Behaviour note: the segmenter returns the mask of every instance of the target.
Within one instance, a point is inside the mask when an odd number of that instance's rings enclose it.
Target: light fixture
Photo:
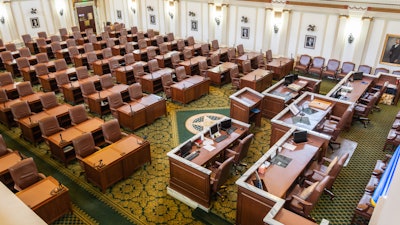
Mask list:
[[[5,20],[4,16],[1,16],[0,21],[3,25],[5,22]]]
[[[175,15],[171,12],[169,12],[169,16],[172,20],[174,16]]]
[[[151,6],[147,6],[147,10],[150,11],[154,11],[154,8]]]
[[[242,16],[241,21],[241,22],[246,23],[248,23],[248,17]]]
[[[135,14],[136,13],[136,9],[132,6],[131,7],[131,11]]]
[[[354,41],[354,37],[351,32],[348,37],[348,43],[350,44]]]
[[[215,17],[215,21],[217,25],[220,25],[220,21],[221,22],[219,17]]]
[[[273,27],[274,33],[278,33],[279,29],[279,28],[275,23],[274,25],[274,29]]]
[[[63,9],[60,9],[59,13],[61,17],[62,15],[63,17]]]

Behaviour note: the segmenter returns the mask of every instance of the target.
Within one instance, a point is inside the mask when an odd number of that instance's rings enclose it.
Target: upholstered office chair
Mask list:
[[[230,72],[229,70],[232,86],[232,88],[236,90],[240,89],[240,80],[239,69],[237,65],[236,65],[230,69]]]
[[[354,214],[352,218],[351,224],[358,224],[367,225],[373,213],[374,209],[374,207],[371,203],[372,194],[368,192],[364,192],[364,193],[356,207],[355,211],[354,209]]]
[[[32,113],[28,103],[27,101],[19,101],[21,102],[17,102],[11,105],[10,107],[14,120],[18,122],[18,120],[33,115],[33,113]]]
[[[47,63],[39,63],[35,65],[34,64],[34,68],[36,76],[39,77],[43,75],[48,75],[50,73],[46,64]],[[39,80],[40,82],[40,79]]]
[[[46,117],[38,121],[42,136],[45,140],[47,144],[48,142],[48,137],[59,132],[64,130],[64,128],[60,127],[59,123],[56,117],[57,116],[48,116],[50,117]]]
[[[88,104],[88,96],[97,92],[93,81],[86,81],[82,83],[81,82],[80,86],[82,93],[83,99],[87,106]]]
[[[38,172],[36,165],[33,159],[34,158],[27,158],[20,161],[13,166],[8,169],[11,176],[14,182],[14,189],[18,191],[21,191],[26,188],[36,183],[42,179],[47,178],[43,174]]]
[[[211,54],[210,57],[210,66],[213,67],[218,66],[220,63],[220,55],[218,54]]]
[[[165,43],[161,43],[163,44],[159,44],[159,47],[160,55],[163,55],[169,52],[168,47],[169,46]]]
[[[68,109],[69,117],[70,115],[71,123],[72,125],[76,125],[88,120],[89,120],[89,118],[84,106],[81,103],[80,105],[76,105]]]
[[[77,67],[75,68],[76,72],[76,73],[78,80],[83,80],[87,78],[89,78],[89,72],[86,66],[79,66],[81,67]]]
[[[244,49],[243,44],[239,44],[238,46],[237,44],[237,52],[238,56],[241,56],[245,54],[245,53]]]
[[[149,72],[152,73],[156,71],[160,70],[160,68],[158,64],[158,61],[155,59],[151,59],[153,60],[148,61],[148,64]]]
[[[219,49],[219,44],[218,40],[214,39],[216,40],[212,40],[211,45],[212,52],[213,51],[215,51]]]
[[[121,33],[121,36],[119,38],[119,45],[125,45],[128,41],[126,35],[122,35]],[[126,32],[126,31],[124,28],[121,32],[124,31],[122,32]]]
[[[107,98],[111,112],[114,118],[118,119],[118,108],[128,103],[124,103],[122,98],[121,93],[116,93],[118,92],[114,93],[113,93],[107,96]]]
[[[109,48],[111,48],[115,46],[115,43],[113,39],[107,39],[106,42],[106,46]]]
[[[194,37],[193,36],[189,36],[188,38],[187,36],[187,45],[189,46],[193,46],[195,43]]]
[[[84,170],[84,166],[83,159],[101,149],[95,145],[95,142],[93,137],[91,133],[83,133],[83,134],[76,138],[72,140],[72,143],[75,150],[76,157],[79,161],[82,170]]]
[[[25,81],[26,80],[29,81],[34,84],[38,83],[38,79],[37,81],[35,70],[33,66],[30,66],[30,64],[28,58],[24,57],[20,57],[16,59],[16,61],[18,69],[23,76]],[[33,74],[33,78],[32,76]]]
[[[69,36],[68,32],[66,28],[60,28],[59,31],[61,37],[63,41],[67,40],[69,37]]]
[[[82,46],[84,46],[84,50],[86,54],[87,53],[95,51],[93,43],[86,43]]]
[[[170,42],[174,41],[175,40],[174,35],[174,34],[175,33],[171,32],[167,34],[167,41]]]
[[[61,44],[58,42],[51,42],[50,44],[51,50],[54,56],[56,55],[56,53],[61,51],[62,49]]]
[[[359,65],[357,72],[358,70],[358,72],[362,72],[366,74],[371,74],[372,67],[367,65]]]
[[[324,57],[314,57],[311,64],[310,65],[308,71],[309,74],[315,74],[319,76],[319,79],[323,78],[322,77],[322,72],[324,67],[325,59]]]
[[[39,32],[37,33],[39,38],[42,38],[47,39],[47,33],[44,31]]]
[[[30,49],[27,47],[23,47],[18,50],[20,54],[20,57],[31,57],[32,55]]]
[[[260,53],[257,57],[257,62],[258,68],[262,69],[266,69],[266,63],[263,55],[261,54]]]
[[[155,36],[157,46],[159,46],[164,43],[164,37],[160,35],[156,35],[158,36]]]
[[[107,59],[112,57],[113,55],[112,56],[112,52],[111,48],[107,47],[109,48],[102,49],[102,53],[103,59]]]
[[[139,83],[133,83],[135,84],[131,84],[128,88],[128,91],[130,98],[131,101],[134,101],[139,99],[143,97],[144,96],[142,90],[141,84]]]
[[[9,101],[8,96],[5,89],[1,88],[0,89],[0,103],[4,103]],[[3,108],[2,110],[7,111],[5,110],[8,110]]]
[[[162,83],[164,92],[165,92],[166,98],[170,98],[172,94],[171,92],[171,88],[170,86],[175,83],[172,78],[172,75],[170,74],[165,74],[161,76]]]
[[[11,149],[7,147],[7,145],[4,140],[2,135],[0,133],[0,157],[12,152],[14,151],[12,150]]]
[[[152,60],[155,59],[156,55],[157,57],[156,49],[152,47],[149,47],[147,51],[147,56],[148,60]]]
[[[93,63],[97,61],[98,61],[97,55],[96,53],[92,51],[93,52],[88,52],[86,53],[87,57],[87,61],[90,69],[93,69]]]
[[[153,29],[148,29],[147,32],[148,38],[153,38],[155,35],[155,33]]]
[[[306,180],[305,183],[310,186],[304,188],[296,185],[292,192],[288,194],[287,202],[287,208],[294,212],[307,218],[314,221],[315,220],[311,218],[310,213],[315,206],[321,195],[324,192],[325,188],[329,181],[329,176],[325,176],[322,180],[313,183]]]
[[[227,54],[228,56],[228,61],[234,63],[236,63],[237,58],[236,57],[236,49],[234,48],[228,48]]]
[[[109,58],[108,65],[109,65],[110,73],[114,76],[115,76],[116,70],[121,67],[117,58],[111,58],[110,60]]]
[[[207,72],[209,68],[208,67],[207,61],[206,60],[202,60],[198,62],[199,70],[200,75],[204,77],[204,78],[208,78],[208,74],[207,73],[209,72]]]
[[[304,54],[302,56],[301,54],[299,61],[297,61],[295,67],[294,66],[294,71],[301,72],[307,74],[308,72],[309,67],[311,63],[311,56]]]
[[[31,35],[29,34],[25,34],[21,35],[22,38],[24,43],[26,44],[32,41]]]
[[[68,50],[69,56],[72,60],[72,62],[75,56],[79,56],[80,54],[78,48],[75,46],[72,46],[68,47]]]
[[[396,70],[392,72],[392,74],[399,75],[400,75],[400,70]]]
[[[354,118],[355,118],[364,124],[365,129],[368,123],[369,125],[370,120],[368,117],[368,116],[371,112],[377,100],[378,101],[379,92],[377,92],[369,99],[364,99],[364,98],[356,104],[354,112]]]
[[[124,56],[125,66],[132,65],[136,62],[135,61],[134,56],[132,52],[128,53],[127,52]]]
[[[14,82],[12,75],[10,72],[7,71],[5,72],[0,73],[0,85],[3,86],[10,84],[13,84]]]
[[[181,52],[184,50],[185,46],[185,41],[182,39],[178,39],[177,42],[177,50]]]
[[[179,66],[181,65],[179,64],[182,60],[180,58],[180,54],[178,53],[173,53],[171,56],[171,60],[172,68],[174,69]]]
[[[266,61],[268,62],[272,62],[273,59],[272,52],[270,49],[266,51]]]
[[[61,93],[64,93],[64,87],[62,87],[66,84],[69,84],[70,83],[71,85],[68,74],[65,72],[60,72],[55,74],[55,79],[58,87],[58,91],[59,89]],[[65,99],[65,96],[64,97]]]
[[[74,46],[76,46],[76,41],[74,39],[70,38],[66,40],[67,48]]]
[[[47,54],[45,53],[38,53],[40,54],[36,54],[37,63],[39,64],[40,63],[49,63],[49,58]]]
[[[389,69],[384,68],[380,67],[382,68],[376,68],[374,74],[375,75],[377,75],[379,73],[389,73]]]
[[[326,77],[332,79],[337,79],[337,74],[339,70],[340,62],[339,60],[333,59],[329,59],[326,66],[325,66],[321,76],[324,77]]]
[[[236,144],[230,149],[226,149],[225,156],[226,158],[233,157],[234,157],[234,166],[237,174],[238,174],[238,170],[237,167],[240,166],[247,167],[247,165],[243,163],[241,163],[242,159],[244,159],[247,155],[251,142],[254,136],[254,134],[250,133],[252,134],[248,134],[245,138],[241,139],[239,139],[237,144]]]
[[[234,162],[234,157],[232,156],[221,163],[216,161],[215,163],[218,167],[216,168],[211,168],[212,171],[210,180],[211,186],[212,194],[215,194],[221,197],[221,198],[223,202],[225,197],[219,192],[219,191],[229,178],[230,176],[230,170],[232,169]]]
[[[184,66],[180,66],[176,68],[175,71],[176,77],[178,81],[179,82],[189,77],[189,76],[186,75],[186,71]]]
[[[32,87],[30,82],[28,81],[23,81],[25,82],[21,82],[17,84],[16,83],[16,88],[18,93],[20,97],[27,96],[35,93]]]
[[[86,28],[85,31],[86,37],[90,37],[89,36],[94,34],[93,28]]]
[[[133,72],[135,79],[136,82],[141,84],[141,77],[148,74],[148,73],[145,72],[144,69],[143,65],[141,63],[137,63],[133,65]]]
[[[5,44],[6,51],[11,51],[12,52],[17,51],[17,48],[15,43],[10,42]]]
[[[121,131],[120,126],[117,119],[112,119],[114,120],[110,120],[102,124],[102,130],[104,138],[106,143],[112,144],[112,143],[116,142],[124,137],[129,136],[126,133]]]
[[[393,151],[395,147],[397,147],[400,143],[400,128],[393,128],[389,130],[386,141],[383,148],[383,151],[388,150]]]
[[[50,38],[51,42],[60,42],[61,40],[60,36],[56,35],[51,35]],[[67,40],[66,38],[65,42]]]
[[[251,61],[249,60],[244,60],[242,63],[242,73],[245,75],[251,72],[252,70],[251,65]]]
[[[389,81],[387,81],[380,87],[374,87],[369,90],[363,97],[364,98],[371,100],[376,92],[378,92],[379,93],[377,97],[377,99],[374,106],[373,107],[374,110],[379,111],[381,110],[379,106],[378,105],[379,101],[384,93],[385,93],[389,84]]]
[[[56,59],[55,61],[55,65],[56,71],[68,70],[66,69],[68,69],[68,66],[65,59]]]
[[[205,43],[203,44],[201,44],[201,55],[207,57],[211,56],[210,55],[210,51],[209,44]]]
[[[139,49],[145,49],[147,47],[147,43],[145,39],[140,39],[138,41],[138,45]],[[139,34],[138,37],[139,38]]]
[[[77,43],[77,44],[82,45],[85,43],[85,39],[83,38],[81,33],[79,32],[81,31],[74,31],[73,33],[73,37]]]
[[[46,110],[53,108],[60,105],[57,101],[57,98],[54,92],[47,92],[40,96],[39,96],[43,109]]]
[[[388,164],[390,161],[392,157],[392,155],[388,154],[386,154],[384,158],[381,160],[382,159],[377,160],[376,164],[375,165],[374,169],[372,173],[372,175],[379,177],[383,174],[386,169]]]
[[[190,51],[190,49],[187,49],[183,50],[183,52],[184,60],[188,60],[194,57],[193,56],[191,49]]]

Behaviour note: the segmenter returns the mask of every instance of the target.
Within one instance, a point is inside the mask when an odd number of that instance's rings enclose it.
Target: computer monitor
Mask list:
[[[219,134],[219,130],[218,123],[215,124],[210,127],[209,133],[210,131],[210,137],[212,138],[214,138],[218,135],[216,134]]]
[[[232,123],[231,119],[227,119],[222,121],[221,120],[220,126],[222,130],[226,130],[230,128],[232,124]]]
[[[355,72],[352,74],[353,80],[362,80],[363,76],[363,72]]]
[[[285,77],[284,84],[287,85],[288,85],[294,82],[294,75],[292,74],[287,75]]]
[[[190,155],[191,148],[192,150],[192,144],[191,140],[187,141],[180,149],[180,153],[181,157],[186,157],[189,153]]]
[[[296,143],[306,142],[307,140],[307,131],[295,131],[293,134],[293,141]]]

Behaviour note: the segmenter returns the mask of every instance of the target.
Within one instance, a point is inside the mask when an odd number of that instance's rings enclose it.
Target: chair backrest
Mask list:
[[[381,72],[384,73],[389,73],[389,70],[385,68],[381,68],[383,67],[379,68],[376,68],[374,74],[375,75],[376,75]]]
[[[132,43],[131,42],[127,42],[125,45],[125,53],[128,54],[133,53],[134,49],[134,47]]]
[[[119,123],[117,119],[112,119],[102,124],[102,130],[105,141],[113,143],[121,139],[123,135],[122,134]]]
[[[243,44],[239,44],[238,46],[237,44],[237,51],[239,56],[243,55],[245,53]]]
[[[175,71],[177,80],[180,81],[184,80],[184,78],[185,80],[187,76],[186,75],[186,71],[184,66],[178,66],[180,67],[176,67]]]
[[[97,43],[98,42],[97,39],[96,35],[92,34],[91,34],[87,36],[88,38],[89,43]]]
[[[160,70],[158,63],[159,62],[155,59],[151,59],[153,60],[148,61],[148,66],[149,70],[151,73],[156,71]]]
[[[320,68],[324,67],[325,58],[321,57],[314,57],[312,61],[312,67],[315,68]]]
[[[108,62],[109,67],[111,72],[113,72],[118,68],[120,67],[119,60],[116,58],[111,58]]]
[[[180,57],[179,53],[173,53],[171,56],[171,63],[174,64],[181,62],[180,61]]]
[[[48,137],[62,130],[56,117],[57,116],[49,116],[39,120],[39,125],[41,132],[44,137]]]
[[[84,133],[72,140],[72,144],[73,144],[76,155],[82,158],[84,158],[96,152],[95,144],[94,139],[91,133],[89,131],[88,133]]]
[[[128,88],[129,95],[131,100],[134,100],[142,98],[143,96],[142,88],[140,83],[135,83],[131,84]]]
[[[4,47],[4,43],[2,39],[0,37],[0,47]]]
[[[105,31],[101,33],[102,40],[106,41],[106,40],[110,38],[109,35],[109,33]]]
[[[17,84],[16,85],[17,90],[20,97],[25,96],[32,94],[34,94],[34,92],[30,82],[28,81],[23,81],[25,82],[21,82]]]
[[[185,47],[185,43],[183,39],[178,39],[177,42],[177,47],[178,51],[183,51]]]
[[[362,72],[368,74],[370,74],[371,73],[372,67],[367,65],[360,65],[358,68],[358,72]]]
[[[165,74],[161,76],[162,83],[163,87],[168,87],[174,83],[172,77],[172,75],[170,74]]]
[[[84,97],[97,92],[97,90],[96,89],[93,81],[86,81],[80,84],[80,85],[82,93],[82,94]]]
[[[94,50],[94,48],[93,43],[86,43],[82,46],[84,46],[85,53],[93,52]]]
[[[249,60],[245,60],[242,62],[242,66],[243,74],[247,74],[247,73],[251,72],[251,61]]]
[[[36,76],[46,75],[50,73],[49,72],[47,65],[44,63],[39,63],[35,65],[34,64],[34,68],[35,70]]]
[[[94,62],[98,60],[96,53],[92,51],[92,52],[85,53],[87,54],[87,60],[89,65],[90,65]]]
[[[215,175],[214,180],[212,184],[212,191],[215,193],[219,190],[222,185],[229,179],[230,175],[230,171],[233,166],[234,161],[234,157],[232,156],[224,161],[217,169]]]
[[[137,39],[140,40],[141,40],[145,38],[145,36],[143,32],[139,31],[138,33],[137,31]]]
[[[163,43],[159,45],[159,50],[161,55],[165,54],[169,52],[168,47],[169,46],[165,43]]]
[[[37,55],[36,53],[36,58],[38,63],[45,63],[49,62],[49,59],[47,53],[38,53]]]
[[[94,35],[94,33],[93,28],[86,28],[85,31],[87,37],[92,36],[90,35]]]
[[[228,52],[227,53],[229,61],[231,61],[235,59],[236,57],[236,52],[235,48],[228,48]]]
[[[31,53],[29,48],[27,47],[23,47],[19,49],[20,57],[31,57]]]
[[[327,189],[331,189],[333,185],[333,184],[340,172],[343,167],[349,156],[349,153],[345,153],[340,157],[338,161],[335,165],[331,170],[329,174],[330,178],[330,179],[326,186]]]
[[[200,72],[201,71],[207,72],[204,70],[208,70],[208,65],[206,60],[202,60],[198,62]]]
[[[219,45],[218,40],[212,40],[211,45],[212,50],[214,51],[219,49]]]
[[[82,39],[82,33],[81,35],[80,31],[74,31],[73,33],[73,37],[75,40]]]
[[[240,139],[238,145],[236,145],[233,149],[237,154],[235,155],[234,160],[235,163],[239,163],[242,159],[246,157],[252,140],[254,136],[255,135],[251,133],[241,140]]]
[[[4,45],[6,46],[5,47],[7,51],[11,51],[12,52],[17,51],[17,48],[15,43],[8,43]]]
[[[99,77],[101,85],[101,86],[103,90],[106,89],[110,88],[114,86],[113,79],[111,74],[106,74]]]
[[[2,86],[14,83],[14,81],[11,73],[7,71],[8,72],[4,72],[0,73],[0,86]]]
[[[338,70],[340,65],[340,61],[335,59],[329,59],[327,64],[326,69],[328,71],[336,71]]]
[[[355,64],[351,62],[343,62],[341,70],[342,75],[343,74],[347,74],[352,71],[354,70],[355,66]]]
[[[37,33],[39,38],[43,38],[46,39],[47,37],[47,33],[44,31],[39,32]]]
[[[266,58],[267,62],[271,62],[273,59],[272,52],[270,49],[266,51]]]
[[[133,53],[128,53],[124,55],[124,59],[125,65],[131,65],[135,63],[135,61]]]
[[[71,123],[74,124],[78,124],[83,122],[89,119],[89,118],[86,112],[84,105],[80,104],[81,105],[76,105],[68,109],[69,115],[71,119]]]
[[[397,71],[393,71],[392,74],[399,75],[400,75],[400,70],[395,70]]]
[[[76,46],[76,41],[73,39],[70,38],[66,40],[67,47]]]
[[[147,53],[148,60],[150,60],[155,59],[155,58],[157,54],[155,48],[148,48]]]
[[[34,184],[40,180],[41,178],[40,176],[33,158],[27,158],[20,161],[8,169],[17,189],[22,190]]]
[[[57,98],[54,92],[46,92],[39,97],[42,105],[43,109],[50,109],[55,107],[59,105],[58,101],[57,103]]]
[[[145,73],[143,65],[140,63],[135,63],[133,66],[133,71],[135,79],[141,79],[139,78],[145,74]]]
[[[76,67],[76,73],[78,80],[82,80],[88,78],[89,76],[89,72],[86,66],[79,66],[81,67]]]
[[[10,152],[8,149],[6,144],[4,140],[2,135],[0,133],[0,157],[4,155],[5,155]]]
[[[216,66],[220,64],[220,55],[218,54],[213,54],[210,56],[210,60],[211,66]]]
[[[190,49],[187,49],[183,50],[184,59],[187,60],[188,60],[193,57],[192,51]]]
[[[58,87],[62,87],[60,86],[70,83],[70,81],[67,73],[65,72],[60,72],[55,74],[55,79]]]
[[[127,37],[128,36],[122,35],[119,37],[119,45],[124,45],[128,42]]]
[[[188,38],[187,36],[187,42],[188,46],[193,46],[195,43],[194,37],[193,36],[189,36]]]
[[[50,38],[51,42],[60,42],[61,40],[60,36],[56,35],[51,35]]]
[[[304,55],[304,54],[300,56],[299,64],[304,66],[308,66],[311,62],[311,56],[307,55]]]
[[[24,43],[26,44],[27,43],[31,42],[32,40],[31,36],[29,35],[31,34],[25,34],[21,35],[22,38]]]
[[[230,75],[231,79],[233,78],[237,78],[241,77],[239,75],[239,69],[237,65],[235,65],[230,69],[229,73],[230,71]]]
[[[124,105],[124,103],[120,92],[115,92],[107,96],[108,101],[110,109],[113,111],[120,107]]]
[[[76,56],[80,55],[79,51],[77,47],[78,46],[72,46],[68,47],[68,49],[69,55],[71,59],[75,56]]]
[[[170,42],[174,41],[175,40],[174,35],[172,32],[170,33],[168,33],[167,36],[167,41]]]
[[[8,51],[4,51],[0,53],[0,56],[3,62],[12,61],[15,59],[13,57],[11,51],[7,50]]]
[[[24,69],[22,68],[30,67],[29,60],[25,57],[20,57],[16,59],[17,66],[19,70]]]
[[[68,35],[68,32],[66,28],[61,28],[60,27],[59,32],[61,36],[65,36]]]
[[[54,62],[56,70],[56,71],[67,70],[68,68],[68,66],[65,59],[63,58],[61,59],[56,59]]]
[[[79,27],[77,26],[72,26],[71,29],[72,32],[80,32]]]
[[[209,48],[209,44],[205,43],[203,44],[201,44],[201,53],[203,56],[209,54],[210,50]]]
[[[115,44],[115,43],[113,39],[110,38],[106,40],[106,43],[107,47],[111,48],[116,45]]]
[[[138,45],[139,49],[143,49],[147,47],[147,43],[145,39],[139,39],[138,41]]]
[[[13,115],[14,120],[18,120],[22,118],[28,117],[28,116],[32,115],[31,110],[27,101],[21,101],[15,103],[10,106],[11,110],[11,111]]]
[[[138,31],[138,30],[137,26],[132,26],[131,28],[131,32],[132,34],[136,34]]]
[[[318,184],[315,188],[314,190],[306,200],[312,204],[311,206],[304,206],[303,210],[304,214],[304,215],[308,216],[313,208],[314,208],[316,204],[328,183],[330,179],[329,176],[325,176]]]
[[[147,34],[149,38],[153,38],[155,35],[155,33],[153,29],[148,29],[147,32]]]
[[[104,59],[107,59],[112,57],[113,55],[112,56],[112,52],[111,48],[107,47],[109,48],[102,49],[102,54]]]
[[[8,101],[9,100],[5,89],[1,88],[0,89],[0,103],[4,103]]]
[[[158,46],[163,43],[164,43],[164,37],[160,35],[157,35],[156,37],[156,41]]]
[[[42,46],[46,46],[47,44],[45,38],[38,38],[37,37],[36,42],[39,47]]]
[[[57,40],[56,42],[51,42],[50,45],[53,53],[57,53],[56,52],[61,50],[62,49],[60,44]]]

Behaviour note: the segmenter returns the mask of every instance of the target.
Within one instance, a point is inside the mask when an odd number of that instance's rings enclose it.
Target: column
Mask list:
[[[272,23],[274,14],[272,8],[266,8],[265,21],[265,28],[263,37],[265,41],[263,41],[262,47],[264,50],[265,51],[269,49],[270,49],[271,43],[272,42],[266,40],[271,40],[271,37],[273,33],[273,25]]]
[[[360,62],[364,61],[365,53],[364,51],[366,50],[364,46],[365,46],[366,42],[371,26],[371,21],[374,19],[370,17],[363,17],[361,23],[362,21],[362,24],[360,32],[357,38],[359,39],[354,41],[356,45],[355,50],[356,48],[353,58],[353,62],[356,64],[360,64]],[[377,57],[375,61],[379,63],[379,59],[380,55],[378,54],[376,54]]]
[[[341,59],[342,57],[342,52],[345,45],[344,35],[345,35],[346,24],[348,17],[347,15],[340,15],[339,18],[339,23],[337,31],[336,39],[334,47],[332,53],[332,58],[337,59]]]
[[[7,31],[9,34],[10,41],[12,41],[16,43],[19,42],[20,38],[19,34],[17,32],[16,26],[14,18],[15,18],[13,12],[11,8],[11,2],[9,1],[5,1],[4,4],[5,10],[8,16],[5,16],[5,23]],[[19,15],[16,17],[18,18],[21,16]]]

